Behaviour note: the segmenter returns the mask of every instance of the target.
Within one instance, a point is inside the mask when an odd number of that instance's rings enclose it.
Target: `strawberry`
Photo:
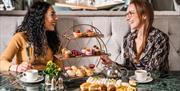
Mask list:
[[[95,66],[94,64],[89,64],[89,68],[93,69]]]

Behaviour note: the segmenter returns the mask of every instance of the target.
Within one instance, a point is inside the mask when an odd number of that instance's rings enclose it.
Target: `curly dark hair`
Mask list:
[[[60,44],[60,42],[57,31],[46,31],[44,26],[45,22],[45,15],[48,9],[48,8],[52,5],[46,2],[37,1],[39,2],[35,2],[29,9],[23,20],[21,25],[16,29],[15,33],[20,32],[25,32],[27,36],[27,40],[31,43],[33,44],[34,48],[34,52],[35,56],[41,56],[45,55],[46,51],[45,46],[48,45],[50,47],[54,54],[57,52]]]

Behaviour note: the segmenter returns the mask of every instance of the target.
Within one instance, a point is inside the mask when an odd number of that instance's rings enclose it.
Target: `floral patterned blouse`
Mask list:
[[[167,73],[169,71],[168,58],[169,51],[170,47],[169,43],[169,39],[167,35],[159,30],[153,27],[152,27],[150,31],[147,40],[148,38],[145,48],[140,56],[140,63],[138,63],[138,64],[134,62],[134,58],[136,57],[136,50],[135,39],[137,36],[137,32],[135,31],[129,33],[125,36],[123,44],[124,52],[125,64],[123,65],[129,69],[133,70],[140,69],[144,69],[148,71],[157,71],[161,73]]]

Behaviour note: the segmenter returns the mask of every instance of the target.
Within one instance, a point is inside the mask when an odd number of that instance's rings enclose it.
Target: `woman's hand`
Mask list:
[[[101,59],[103,64],[108,65],[108,64],[112,64],[112,60],[107,56],[109,55],[101,55],[100,58]]]
[[[20,64],[19,65],[16,71],[19,72],[23,72],[32,68],[31,64],[27,62],[23,62]]]
[[[27,62],[22,62],[21,64],[17,65],[13,65],[10,67],[10,71],[22,72],[26,72],[24,71],[28,70],[32,68],[31,64],[30,64]]]

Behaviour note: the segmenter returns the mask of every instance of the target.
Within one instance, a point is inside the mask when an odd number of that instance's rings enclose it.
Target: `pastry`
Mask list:
[[[82,53],[77,50],[72,50],[71,53],[72,51],[72,55],[73,57],[80,56]]]
[[[108,91],[116,91],[116,87],[113,85],[108,85],[107,90]]]
[[[86,81],[86,82],[91,83],[93,83],[94,78],[93,77],[89,77]]]
[[[85,75],[85,71],[81,69],[77,69],[76,74],[76,76],[80,77],[84,77]]]
[[[101,52],[98,46],[94,45],[93,48],[93,54],[96,55],[100,55],[101,53]]]
[[[91,49],[87,49],[85,53],[85,54],[89,56],[92,55],[92,50]]]
[[[137,84],[136,85],[136,80],[131,79],[130,81],[129,79],[129,84],[132,86],[136,86]]]
[[[95,36],[95,32],[91,30],[87,30],[86,33],[87,36],[90,37]]]
[[[107,87],[105,85],[95,84],[91,84],[89,87],[89,91],[107,91]]]
[[[85,70],[89,69],[85,66],[80,66],[81,69]]]
[[[75,66],[71,66],[72,70],[77,71],[79,69]]]
[[[65,54],[65,51],[68,49],[64,48],[61,50],[62,54]]]
[[[130,86],[128,83],[124,82],[122,82],[121,85],[116,88],[116,91],[128,91],[128,87]]]
[[[84,54],[85,54],[87,49],[88,48],[84,48],[80,51]]]
[[[107,83],[106,84],[107,86],[116,84],[116,80],[114,79],[108,79]]]
[[[69,77],[75,77],[76,76],[75,71],[71,70],[67,70],[66,73],[67,73]]]
[[[126,86],[126,87],[130,86],[129,83],[125,82],[122,82],[121,84],[122,86]]]
[[[64,67],[65,71],[70,70],[71,70],[73,69],[69,66],[65,66],[67,67]]]
[[[127,91],[137,91],[136,87],[130,86],[127,88]]]
[[[116,84],[116,87],[120,86],[122,82],[122,80],[120,78],[118,81],[117,79],[115,86]]]
[[[64,54],[65,59],[66,58],[69,58],[71,55],[72,54],[70,50],[66,50]]]
[[[91,84],[92,83],[88,83],[86,82],[80,85],[80,90],[83,91],[88,91],[89,87]]]
[[[116,88],[116,91],[128,91],[127,88],[129,87],[125,86],[120,86]]]
[[[79,31],[81,30],[76,30],[78,31],[74,31],[73,34],[75,38],[82,37],[83,35],[84,34]]]
[[[88,90],[91,91],[101,91],[101,88],[99,84],[92,84],[90,85]]]
[[[99,91],[107,91],[107,89],[106,85],[102,84],[99,86],[101,86],[101,90]]]
[[[88,76],[92,76],[94,74],[93,70],[89,69],[85,69],[86,75]]]

